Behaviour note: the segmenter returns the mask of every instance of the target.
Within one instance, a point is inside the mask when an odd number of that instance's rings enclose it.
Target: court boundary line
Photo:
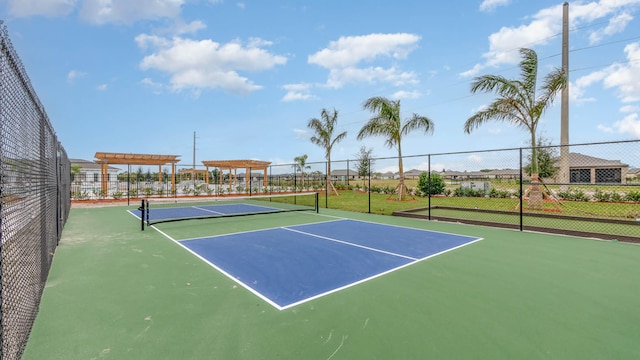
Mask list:
[[[213,238],[230,235],[242,234],[262,231],[278,229],[285,227],[283,226],[275,226],[277,227],[272,227],[260,229],[247,230],[243,231],[234,232],[207,236],[198,237],[175,240],[181,242],[183,241],[198,240]],[[300,226],[332,222],[340,220],[330,220],[328,221],[324,221],[305,223],[301,224],[289,225],[286,226]],[[312,215],[314,214],[309,214]]]
[[[284,227],[277,227],[216,235],[212,236],[180,240],[176,240],[154,225],[149,226],[171,241],[175,243],[237,284],[241,286],[278,310],[282,311],[302,304],[352,287],[405,268],[443,254],[483,240],[485,239],[477,237],[471,241],[427,256],[423,258],[415,258],[415,259],[397,254],[389,253],[388,255],[404,257],[409,260],[414,259],[407,263],[359,280],[301,300],[283,306],[279,305],[258,291],[254,289],[248,284],[236,278],[221,268],[181,243],[181,241],[213,238],[222,236],[239,234],[278,229],[293,231]],[[341,217],[329,216],[335,218],[334,220],[304,224],[290,225],[293,226],[308,225],[322,223],[328,223],[336,221],[348,220],[367,223],[378,225],[391,226],[429,232],[440,233],[469,238],[473,238],[472,236],[455,234],[410,227],[406,226],[394,225]],[[366,248],[357,244],[342,242],[348,245]],[[305,235],[314,236],[314,235],[294,230]],[[315,236],[323,238],[320,234]],[[366,249],[368,250],[375,251],[374,249]],[[379,249],[378,252],[385,252]]]
[[[282,307],[248,285],[233,276],[224,270],[184,245],[180,243],[180,241],[174,239],[169,235],[152,225],[151,227],[167,238],[210,266],[225,276],[230,279],[235,283],[240,285],[258,297],[274,307],[279,310],[283,310]]]
[[[309,297],[282,307],[280,307],[284,310],[296,306],[300,305],[306,302],[311,301],[330,294],[350,288],[350,287],[358,285],[370,280],[377,278],[416,264],[424,261],[431,258],[457,249],[474,243],[482,240],[485,238],[477,238],[477,239],[467,243],[459,245],[455,247],[438,252],[425,257],[388,270],[374,275],[340,287],[333,289],[332,290]]]

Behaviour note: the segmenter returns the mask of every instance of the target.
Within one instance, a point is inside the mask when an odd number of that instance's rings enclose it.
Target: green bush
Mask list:
[[[640,202],[640,191],[637,191],[631,190],[624,196],[624,200],[626,201],[635,202]]]
[[[423,172],[419,178],[418,184],[418,188],[423,195],[426,196],[442,194],[445,189],[445,183],[441,175],[432,173],[430,177],[428,172]]]
[[[589,196],[588,196],[580,189],[576,189],[570,188],[566,191],[562,191],[558,192],[558,196],[560,199],[572,201],[583,201],[585,202],[590,200]]]
[[[456,188],[454,192],[454,196],[461,197],[484,197],[485,193],[483,190],[475,190],[470,188],[466,188],[458,187],[460,188]]]

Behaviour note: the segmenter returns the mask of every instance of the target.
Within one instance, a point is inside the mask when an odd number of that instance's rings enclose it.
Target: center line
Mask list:
[[[411,257],[404,255],[390,252],[382,250],[361,245],[349,242],[327,237],[311,233],[309,233],[289,228],[283,226],[282,229],[306,235],[323,239],[340,243],[369,250],[390,255],[408,259],[415,261],[421,260],[420,259]]]

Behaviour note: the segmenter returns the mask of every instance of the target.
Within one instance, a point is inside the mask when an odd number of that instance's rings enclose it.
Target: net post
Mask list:
[[[147,228],[150,225],[149,216],[150,211],[149,206],[149,202],[147,198],[146,203],[146,218]],[[145,201],[144,199],[143,201]]]
[[[319,213],[319,194],[317,191],[315,194],[315,209],[316,213]]]
[[[141,205],[138,209],[141,213],[141,231],[144,231],[145,223],[145,212],[146,214],[145,207],[145,203],[144,199],[142,200],[141,201]]]

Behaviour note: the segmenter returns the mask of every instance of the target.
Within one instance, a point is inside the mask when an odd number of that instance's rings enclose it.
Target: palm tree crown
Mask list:
[[[346,137],[347,133],[346,130],[333,138],[338,116],[338,111],[334,109],[331,113],[325,109],[321,109],[321,119],[313,118],[308,121],[308,128],[314,130],[315,134],[310,138],[311,142],[321,147],[325,150],[325,157],[328,163],[327,168],[327,186],[331,186],[330,176],[331,162],[331,152],[334,145],[342,140]]]
[[[384,97],[372,97],[365,101],[363,108],[371,111],[373,115],[367,123],[362,127],[357,136],[359,141],[368,136],[382,136],[386,137],[385,145],[390,148],[395,147],[398,151],[399,181],[397,191],[399,200],[403,199],[406,193],[402,161],[401,141],[403,136],[417,129],[423,129],[425,133],[433,133],[434,129],[434,123],[428,118],[414,113],[403,125],[400,116],[400,100],[390,100]]]
[[[522,59],[519,65],[521,79],[509,79],[496,75],[486,75],[475,78],[471,85],[471,93],[481,92],[494,93],[498,96],[492,103],[469,118],[464,125],[464,131],[468,133],[487,122],[493,120],[506,122],[528,130],[531,137],[531,146],[535,151],[537,127],[541,117],[544,113],[553,103],[556,93],[567,86],[567,77],[563,70],[558,68],[546,75],[538,97],[536,92],[538,65],[538,59],[535,51],[524,47],[520,51]],[[532,156],[532,171],[537,173],[537,161],[536,156]]]

